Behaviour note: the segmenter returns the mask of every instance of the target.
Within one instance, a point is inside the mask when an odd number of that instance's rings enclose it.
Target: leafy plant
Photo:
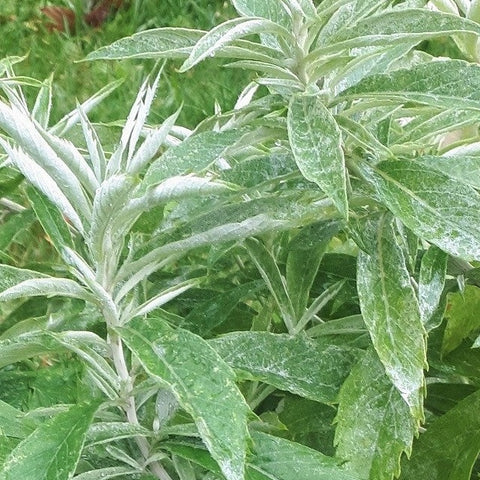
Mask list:
[[[159,125],[146,124],[163,67],[158,67],[144,83],[115,143],[87,119],[89,110],[117,86],[109,86],[51,127],[49,119],[52,97],[50,84],[14,76],[11,58],[2,62],[0,124],[5,161],[0,176],[4,206],[12,210],[0,230],[0,240],[5,249],[0,279],[4,316],[0,341],[0,381],[6,385],[0,405],[0,480],[129,478],[179,480],[401,479],[470,479],[480,449],[478,417],[479,395],[479,326],[476,316],[480,251],[480,214],[478,136],[477,42],[480,31],[477,2],[323,0],[317,7],[309,0],[233,1],[239,16],[206,32],[183,28],[161,28],[138,33],[89,54],[88,61],[134,58],[183,59],[183,73],[213,56],[231,59],[230,67],[253,70],[257,78],[244,89],[233,109],[204,119],[193,131],[177,125],[178,111]],[[17,246],[32,240],[42,227],[36,254],[19,257]],[[40,88],[34,107],[29,109],[22,90],[24,84]],[[446,38],[442,58],[434,56],[430,41]],[[70,142],[75,124],[83,131],[82,146]]]

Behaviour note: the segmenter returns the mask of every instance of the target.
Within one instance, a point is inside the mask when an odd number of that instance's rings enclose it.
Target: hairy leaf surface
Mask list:
[[[343,381],[347,376],[358,355],[358,349],[333,343],[329,338],[312,339],[303,334],[295,336],[265,332],[234,332],[210,341],[210,345],[219,353],[230,366],[239,371],[241,376],[253,380],[260,380],[276,387],[319,402],[330,403],[335,402],[338,391]]]
[[[343,152],[341,146],[342,139],[340,130],[333,117],[318,97],[314,96],[297,95],[292,98],[289,107],[287,123],[290,144],[297,164],[303,175],[309,180],[316,183],[333,201],[343,216],[348,217],[348,210],[346,184],[346,172]]]
[[[186,330],[180,329],[174,330],[161,320],[143,319],[132,320],[127,326],[119,330],[126,343],[138,358],[148,373],[169,385],[182,407],[190,413],[196,422],[200,435],[225,476],[229,480],[243,480],[246,445],[248,435],[246,423],[249,409],[235,383],[235,375],[230,368],[213,349],[200,337]]]
[[[87,430],[99,404],[84,404],[74,406],[65,412],[61,412],[40,426],[14,449],[6,459],[0,473],[0,480],[68,480],[72,477],[80,457]]]
[[[388,377],[382,364],[374,351],[370,349],[354,368],[340,390],[335,439],[338,457],[347,460],[347,468],[361,478],[380,480],[390,480],[400,472],[400,458],[403,452],[410,453],[413,438],[417,430],[417,423],[410,413],[410,409]]]
[[[373,249],[370,254],[360,251],[358,258],[357,285],[361,309],[374,346],[384,366],[389,377],[411,409],[416,419],[420,420],[423,416],[423,395],[424,381],[423,370],[426,365],[425,331],[421,321],[418,303],[412,286],[402,250],[397,242],[392,218],[385,214],[371,230]]]

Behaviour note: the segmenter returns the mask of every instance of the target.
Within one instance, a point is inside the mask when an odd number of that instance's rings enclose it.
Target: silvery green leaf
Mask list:
[[[209,178],[204,178],[185,175],[187,176],[175,176],[168,178],[154,187],[147,190],[145,194],[139,197],[135,197],[128,201],[124,207],[118,210],[112,221],[111,230],[115,232],[129,231],[128,230],[141,213],[149,211],[155,207],[171,201],[177,201],[191,197],[198,197],[229,192],[231,190],[228,184],[219,181],[215,181]]]
[[[39,272],[34,271],[26,269],[18,268],[12,266],[0,264],[0,291],[4,291],[24,281],[33,279],[44,278],[48,278],[48,276]]]
[[[472,469],[480,450],[479,419],[476,413],[480,405],[480,392],[478,391],[468,396],[443,415],[431,422],[425,431],[414,444],[413,452],[409,460],[404,458],[401,465],[402,472],[399,480],[437,480],[444,479],[467,480],[471,478]]]
[[[134,469],[131,467],[117,466],[119,467],[108,467],[87,471],[73,477],[74,480],[107,480],[112,478],[129,476],[141,474],[141,470]]]
[[[360,55],[352,60],[344,67],[335,72],[331,79],[327,79],[328,85],[336,93],[340,92],[356,84],[365,77],[380,73],[387,71],[393,62],[407,54],[415,44],[406,42],[402,44],[385,47],[379,47],[372,52],[364,55]]]
[[[336,34],[332,35],[324,45],[328,48],[335,50],[356,47],[393,44],[403,41],[422,40],[458,33],[473,33],[480,36],[480,25],[464,18],[454,15],[426,9],[403,9],[395,11],[388,10],[369,16],[350,27],[339,30]]]
[[[330,219],[338,217],[338,213],[330,201],[326,199],[305,203],[296,197],[289,196],[285,198],[279,197],[259,199],[237,204],[206,212],[202,217],[195,220],[192,226],[192,233],[188,237],[152,248],[151,245],[139,252],[135,260],[125,263],[120,269],[116,281],[122,281],[146,267],[151,266],[150,274],[157,269],[157,265],[172,255],[181,256],[192,249],[215,244],[242,239],[272,231],[281,231],[291,228],[307,225],[316,221],[320,218]]]
[[[274,299],[281,313],[281,317],[289,333],[293,333],[295,326],[298,320],[296,317],[295,310],[291,301],[284,276],[282,275],[274,258],[270,252],[261,241],[254,239],[245,239],[245,246],[253,262],[257,268]]]
[[[82,111],[86,114],[96,106],[119,86],[125,81],[123,80],[116,80],[108,84],[81,104]],[[62,137],[75,125],[79,123],[80,120],[78,108],[67,114],[52,127],[49,130],[49,132],[60,137]]]
[[[363,319],[369,331],[374,346],[388,376],[410,408],[414,417],[419,421],[423,418],[424,369],[426,365],[426,356],[425,331],[421,319],[417,299],[412,286],[402,250],[398,243],[391,216],[383,215],[376,225],[366,226],[373,231],[365,233],[370,234],[372,252],[367,253],[361,250],[358,257],[357,274],[357,287]]]
[[[292,24],[287,11],[281,1],[275,0],[266,0],[262,1],[254,0],[233,0],[233,5],[239,14],[245,17],[262,17],[289,28]]]
[[[141,305],[130,313],[127,318],[121,319],[125,322],[128,322],[131,318],[140,317],[162,306],[191,288],[198,285],[198,280],[193,279],[185,281],[163,291]]]
[[[379,200],[410,229],[418,236],[436,245],[449,254],[469,260],[480,259],[480,194],[473,188],[427,166],[411,160],[380,162],[374,169],[365,165],[360,166],[368,181],[375,190]]]
[[[55,152],[66,164],[74,174],[75,174],[89,194],[93,196],[95,190],[99,187],[99,183],[93,171],[83,156],[72,143],[67,140],[58,137],[45,130],[39,129],[40,134]]]
[[[261,381],[300,396],[324,403],[334,403],[341,385],[349,373],[352,366],[356,361],[359,353],[357,349],[339,344],[326,337],[313,339],[301,334],[295,336],[265,332],[233,332],[208,342],[232,368],[238,371],[240,377],[255,381]]]
[[[92,168],[88,167],[94,178],[94,181],[97,186],[93,192],[95,192],[105,178],[105,174],[107,162],[101,142],[96,131],[80,105],[77,105],[78,116],[82,129],[83,134],[86,144],[90,162]]]
[[[437,107],[450,108],[479,109],[480,91],[471,88],[472,83],[480,82],[480,66],[460,60],[453,60],[449,59],[420,64],[408,69],[399,69],[387,74],[377,74],[365,78],[355,85],[342,92],[338,99],[346,99],[367,97],[378,98],[385,101],[395,99],[418,102]]]
[[[391,480],[400,474],[400,458],[403,452],[410,454],[414,437],[417,433],[418,427],[417,421],[412,417],[409,408],[387,376],[382,364],[373,350],[369,350],[354,368],[340,390],[335,441],[337,448],[336,455],[347,462],[346,469],[362,479]]]
[[[40,126],[46,129],[48,125],[50,117],[52,102],[52,87],[53,73],[42,85],[37,95],[34,106],[32,110],[32,117],[38,122]]]
[[[288,248],[288,255],[286,265],[286,286],[298,321],[306,313],[311,288],[318,271],[319,266],[328,244],[334,235],[338,232],[340,225],[338,222],[320,222],[304,228],[290,241]]]
[[[161,126],[150,131],[142,144],[132,156],[132,157],[127,163],[127,168],[126,166],[127,173],[133,176],[141,172],[154,157],[167,138],[177,119],[180,112],[179,108],[175,113],[166,119]]]
[[[130,193],[134,187],[136,182],[133,178],[122,174],[123,175],[114,175],[103,182],[94,199],[92,218],[88,241],[92,252],[97,262],[102,262],[107,259],[103,257],[112,253],[112,249],[117,249],[119,245],[123,240],[123,235],[118,235],[118,232],[112,232],[109,228],[112,220],[128,201]]]
[[[173,28],[167,27],[163,28],[150,29],[119,40],[109,45],[96,50],[87,55],[86,60],[108,60],[132,58],[187,58],[193,47],[205,33],[205,31],[185,28]]]
[[[424,165],[431,169],[442,173],[464,184],[469,185],[477,189],[480,189],[480,157],[474,156],[454,155],[450,156],[446,155],[444,156],[423,156],[416,159],[421,165]]]
[[[247,480],[297,480],[301,479],[330,480],[358,480],[357,476],[347,472],[339,459],[324,455],[318,451],[297,443],[261,432],[252,432],[254,456],[248,464]]]
[[[67,480],[72,478],[81,454],[87,429],[92,421],[94,413],[98,407],[98,403],[91,403],[87,404],[75,405],[66,411],[59,413],[41,425],[31,434],[19,444],[14,449],[7,457],[0,471],[0,480],[6,480],[20,479],[27,480]]]
[[[60,189],[54,179],[40,166],[27,155],[20,150],[13,149],[0,138],[0,142],[9,155],[14,164],[29,181],[32,185],[42,192],[62,213],[83,236],[84,232],[84,227],[81,219],[77,212],[68,199]]]
[[[344,155],[341,146],[342,138],[340,129],[332,115],[317,96],[294,95],[289,105],[287,121],[289,141],[297,164],[305,178],[317,184],[333,201],[344,217],[348,217],[347,185]]]
[[[112,442],[120,439],[138,436],[148,436],[153,435],[151,431],[139,425],[134,425],[127,422],[98,422],[91,425],[87,432],[85,444],[85,447]]]
[[[243,480],[248,435],[247,426],[247,417],[249,409],[242,395],[235,384],[235,374],[214,350],[200,337],[186,330],[170,328],[165,322],[149,318],[134,320],[125,327],[118,330],[122,338],[149,374],[156,378],[162,384],[167,384],[174,394],[182,407],[193,417],[203,441],[220,467],[227,480]]]
[[[35,189],[30,187],[27,191],[28,198],[38,220],[49,237],[50,240],[57,250],[59,252],[61,252],[64,246],[68,246],[73,247],[73,240],[67,223],[62,216],[58,209],[50,200]]]
[[[423,144],[432,142],[433,137],[435,142],[438,135],[446,134],[476,122],[480,119],[480,112],[455,108],[446,110],[427,112],[414,118],[404,126],[401,132],[396,138],[392,139],[392,144],[412,143]],[[448,151],[447,155],[451,154]]]
[[[96,298],[84,288],[74,281],[69,279],[52,277],[48,278],[40,278],[25,280],[16,285],[5,290],[0,293],[0,301],[7,301],[18,298],[22,298],[32,296],[45,296],[49,297],[56,296],[64,296],[81,299],[92,303],[96,303]]]
[[[297,75],[293,73],[290,69],[280,66],[275,65],[270,62],[251,60],[241,60],[236,62],[228,63],[226,67],[252,70],[276,77],[289,80],[293,82],[297,82],[300,88],[302,84],[300,80]]]
[[[422,321],[427,329],[431,329],[439,325],[442,320],[444,311],[441,308],[441,297],[444,289],[447,266],[448,255],[436,246],[430,246],[423,256],[421,262],[418,284],[418,300]]]
[[[180,68],[180,72],[184,72],[191,68],[209,56],[213,56],[225,46],[236,40],[249,35],[261,33],[270,33],[282,36],[288,39],[291,38],[291,32],[278,24],[264,18],[250,17],[243,17],[229,20],[219,25],[208,32],[196,43],[187,59]]]
[[[242,130],[229,130],[220,132],[210,131],[199,133],[189,137],[177,146],[169,149],[157,160],[152,163],[148,169],[142,182],[143,189],[157,184],[167,178],[178,175],[182,175],[189,172],[198,173],[205,169],[219,158],[227,148],[231,146],[246,133]]]
[[[14,107],[10,107],[0,101],[0,126],[31,159],[54,180],[58,188],[81,215],[89,219],[91,207],[80,182],[74,173],[56,153],[42,137],[34,124],[29,117]],[[5,141],[2,142],[3,149],[10,150]],[[15,157],[8,151],[12,161],[16,165]]]
[[[343,115],[339,115],[334,117],[342,132],[345,132],[345,137],[351,137],[356,145],[360,145],[372,154],[381,158],[389,158],[393,157],[393,154],[388,147],[384,146],[365,126]]]

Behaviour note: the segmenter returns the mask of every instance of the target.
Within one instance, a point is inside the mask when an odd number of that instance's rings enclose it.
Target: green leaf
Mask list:
[[[457,348],[462,342],[466,338],[473,332],[480,330],[480,319],[478,315],[480,304],[480,288],[470,285],[466,285],[463,292],[449,293],[447,297],[448,306],[445,315],[447,321],[442,346],[442,351],[445,355]]]
[[[420,479],[427,480],[469,480],[473,465],[480,451],[480,420],[477,412],[480,407],[480,390],[469,396],[448,412],[433,422],[414,444],[413,452],[409,462],[405,458],[402,464],[402,473],[399,480],[416,480]]]
[[[303,334],[295,336],[265,332],[234,332],[209,341],[210,344],[231,367],[240,372],[241,376],[253,380],[259,380],[272,385],[282,390],[286,390],[309,399],[325,403],[334,403],[340,387],[357,358],[358,350],[344,345],[333,343],[330,337],[324,338],[312,339]]]
[[[28,209],[18,213],[13,214],[7,217],[0,227],[0,256],[4,256],[7,257],[6,251],[12,242],[14,242],[17,235],[21,234],[24,230],[28,229],[34,221],[35,217],[32,210]]]
[[[410,454],[414,435],[417,433],[417,422],[412,416],[409,408],[387,376],[384,368],[374,350],[369,350],[353,369],[340,390],[335,439],[337,446],[337,456],[347,461],[347,469],[362,479],[389,480],[400,473],[400,458],[403,452]]]
[[[317,96],[295,95],[290,102],[287,121],[289,140],[295,159],[300,170],[306,179],[316,183],[333,201],[344,217],[348,217],[348,209],[346,183],[346,173],[344,157],[341,145],[342,140],[340,130],[333,117]]]
[[[289,245],[289,251],[287,259],[286,272],[286,282],[287,288],[297,320],[300,319],[305,312],[309,299],[310,291],[324,253],[333,235],[336,234],[340,226],[337,222],[322,222],[305,227],[298,235],[293,238]]]
[[[410,229],[418,236],[436,245],[449,254],[469,260],[480,259],[480,194],[470,187],[442,173],[410,160],[380,162],[374,169],[362,164],[362,171],[375,190],[379,199]]]
[[[400,69],[387,74],[378,74],[365,78],[354,86],[345,90],[339,96],[337,100],[366,97],[375,97],[388,100],[396,99],[419,102],[436,107],[453,108],[479,109],[480,91],[471,88],[472,83],[475,84],[480,81],[480,66],[460,60],[440,60],[421,64],[408,69]]]
[[[402,41],[423,40],[458,33],[473,33],[480,36],[480,25],[464,18],[458,16],[425,9],[411,9],[405,8],[397,11],[388,10],[369,16],[350,27],[341,29],[338,33],[328,38],[328,45],[332,45],[337,48],[361,47],[363,46],[396,44]]]
[[[61,253],[63,248],[66,246],[73,247],[73,240],[68,225],[55,205],[44,195],[33,188],[28,188],[27,193],[28,197],[36,216],[58,252]]]
[[[50,277],[48,278],[36,278],[23,281],[5,290],[0,293],[0,301],[8,301],[14,299],[32,296],[64,296],[81,299],[93,303],[97,302],[96,297],[76,282],[71,279]]]
[[[118,466],[120,467],[109,467],[88,471],[75,476],[73,480],[107,480],[112,478],[130,476],[142,473],[138,470],[134,469],[130,467]]]
[[[85,444],[86,446],[90,446],[112,442],[125,438],[129,438],[137,436],[148,436],[152,435],[152,432],[145,428],[139,425],[135,425],[125,422],[99,422],[91,425],[87,433]]]
[[[85,404],[83,405],[75,405],[68,410],[60,413],[40,426],[14,449],[8,456],[0,472],[0,480],[68,480],[72,477],[80,457],[87,430],[99,404]]]
[[[252,432],[254,456],[249,463],[249,471],[246,479],[293,480],[303,479],[328,480],[355,480],[359,477],[348,474],[341,465],[338,459],[326,456],[317,451],[296,443],[260,432]]]
[[[0,434],[8,437],[12,437],[22,439],[31,434],[35,428],[35,423],[23,417],[26,415],[21,411],[0,400]]]
[[[52,87],[53,73],[42,85],[37,95],[34,106],[32,112],[32,116],[43,128],[47,129],[50,117],[52,102]]]
[[[183,326],[196,333],[204,337],[210,333],[215,328],[225,322],[236,306],[243,298],[250,297],[262,287],[263,282],[259,281],[253,281],[236,287],[225,292],[223,292],[203,302],[197,302],[191,311],[185,317]]]
[[[162,321],[141,318],[134,320],[119,331],[126,344],[135,354],[148,373],[169,386],[183,408],[193,417],[202,438],[213,457],[218,463],[227,480],[243,480],[246,445],[248,434],[246,424],[249,408],[235,384],[235,374],[214,350],[200,337],[186,330],[180,329],[174,330]]]
[[[358,257],[357,276],[357,286],[362,314],[376,351],[386,370],[387,374],[411,409],[415,418],[420,421],[423,417],[423,401],[424,381],[423,370],[426,366],[425,330],[421,321],[418,303],[412,286],[402,250],[397,241],[392,218],[384,214],[368,234],[372,235],[373,249],[370,255],[361,250]]]
[[[233,0],[232,3],[239,14],[246,17],[262,17],[289,28],[292,25],[288,14],[282,3],[277,0],[265,0],[261,1],[255,0]]]
[[[0,341],[0,368],[19,361],[49,352],[57,352],[63,349],[52,336],[46,333],[39,332],[29,333],[30,334],[21,335],[16,338],[10,339],[5,339]]]
[[[430,156],[425,156],[417,158],[416,161],[430,168],[445,174],[458,181],[471,186],[477,189],[480,189],[480,157],[470,156],[458,156],[444,156],[440,157]]]
[[[215,27],[204,35],[196,44],[193,48],[189,56],[179,69],[180,72],[185,72],[209,56],[213,56],[224,47],[243,37],[259,33],[276,34],[288,38],[292,38],[289,30],[272,21],[258,17],[243,17],[229,20]]]
[[[441,298],[445,284],[448,255],[437,247],[431,245],[422,258],[419,275],[418,288],[418,300],[422,321],[426,328],[430,329],[440,324],[443,317],[443,310],[441,307]]]
[[[6,265],[0,265],[0,293],[8,289],[17,285],[22,282],[33,279],[44,278],[48,278],[48,276],[44,274],[37,272],[25,269],[18,268]]]
[[[289,333],[293,333],[298,319],[296,318],[292,303],[287,290],[285,279],[280,271],[275,259],[271,253],[263,243],[257,239],[249,238],[244,243],[250,256],[261,275],[264,281],[271,293],[280,311],[284,323]]]
[[[169,149],[157,160],[152,163],[146,173],[142,183],[143,188],[151,187],[172,176],[183,175],[190,172],[194,173],[198,173],[204,170],[219,158],[225,150],[236,142],[246,132],[242,130],[227,130],[229,131],[218,132],[210,131],[197,134],[187,138],[179,145]]]
[[[201,30],[182,28],[172,28],[169,27],[152,29],[137,33],[131,36],[120,39],[107,46],[102,47],[88,54],[85,60],[109,60],[133,58],[186,58],[190,53],[194,45],[201,39],[205,32]]]

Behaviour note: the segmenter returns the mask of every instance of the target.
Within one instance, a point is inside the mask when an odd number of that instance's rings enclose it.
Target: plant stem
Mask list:
[[[125,401],[123,408],[127,417],[128,422],[134,425],[139,425],[136,409],[135,398],[133,394],[133,382],[127,366],[123,349],[123,344],[120,336],[115,331],[110,331],[108,335],[107,342],[110,346],[115,369],[120,379],[121,388],[120,395]],[[154,475],[161,480],[172,480],[169,474],[159,462],[152,462],[149,467]],[[136,437],[135,440],[140,451],[146,461],[150,455],[150,446],[147,440],[143,437]],[[111,318],[113,312],[103,312],[106,319]]]

